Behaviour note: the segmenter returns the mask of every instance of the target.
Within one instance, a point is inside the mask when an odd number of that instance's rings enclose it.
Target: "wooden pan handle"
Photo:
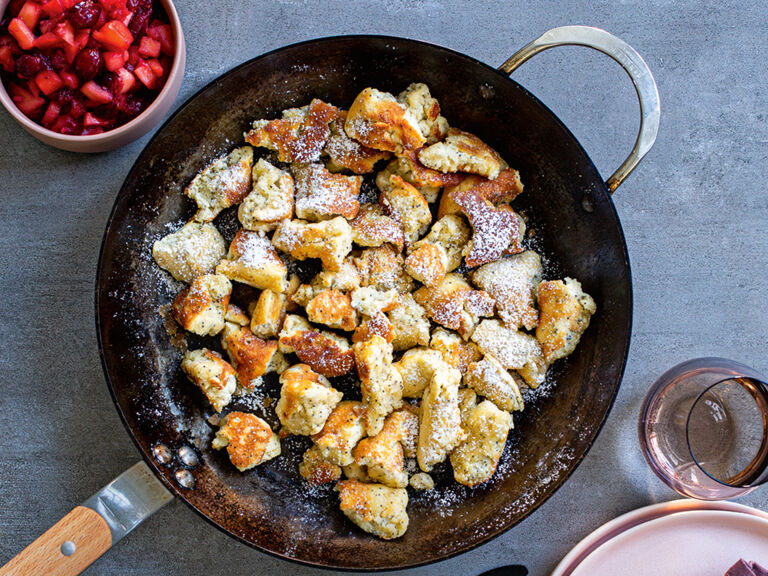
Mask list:
[[[0,576],[75,576],[79,574],[111,547],[112,541],[111,531],[107,523],[96,511],[79,505],[65,516],[0,569]]]
[[[0,576],[74,576],[79,574],[110,548],[137,526],[174,498],[156,477],[146,464],[140,461],[74,509],[0,569]]]

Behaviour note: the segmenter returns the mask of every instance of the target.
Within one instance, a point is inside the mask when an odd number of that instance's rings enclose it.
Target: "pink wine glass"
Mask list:
[[[699,358],[679,364],[662,375],[649,390],[640,412],[639,433],[643,453],[654,472],[673,489],[686,496],[708,500],[728,499],[745,494],[768,480],[768,385],[765,377],[745,365],[723,358]]]

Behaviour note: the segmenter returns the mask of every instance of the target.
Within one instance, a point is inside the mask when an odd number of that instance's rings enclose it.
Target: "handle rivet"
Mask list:
[[[189,470],[185,469],[178,469],[174,475],[176,480],[181,487],[188,489],[194,488],[195,484],[195,479],[193,475]]]
[[[168,447],[163,444],[158,444],[153,447],[152,451],[153,455],[158,463],[162,465],[169,465],[173,459],[173,455],[171,451]]]
[[[179,458],[183,464],[190,467],[196,467],[199,463],[199,458],[197,454],[191,447],[187,446],[182,446],[178,451]]]
[[[76,551],[76,544],[70,540],[63,542],[60,548],[61,553],[65,556],[72,556]]]

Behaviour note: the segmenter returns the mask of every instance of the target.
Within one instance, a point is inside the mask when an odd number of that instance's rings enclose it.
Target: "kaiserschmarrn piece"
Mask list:
[[[398,99],[417,120],[420,131],[426,137],[426,144],[431,144],[442,140],[445,136],[449,129],[448,122],[440,113],[440,107],[438,102],[431,94],[427,85],[423,83],[413,83],[398,95]]]
[[[442,187],[447,186],[454,186],[460,183],[467,175],[456,173],[445,173],[425,167],[418,159],[418,151],[408,151],[392,160],[376,177],[377,186],[381,189],[388,184],[390,176],[394,174],[399,176],[417,188],[430,203],[435,202]]]
[[[418,149],[426,143],[426,137],[422,132],[420,126],[420,118],[416,116],[402,103],[391,94],[372,88],[365,88],[355,99],[349,109],[345,123],[345,131],[352,138],[365,146],[378,150],[393,152],[399,154],[404,151]]]
[[[425,491],[432,490],[436,487],[433,479],[428,473],[420,472],[415,474],[410,478],[409,485],[414,489],[420,491]]]
[[[400,373],[392,364],[392,345],[380,336],[374,335],[367,341],[354,344],[355,361],[360,382],[363,403],[366,407],[365,421],[367,434],[371,436],[376,435],[382,428],[386,416],[402,405],[402,398],[403,382]]]
[[[352,306],[350,295],[335,289],[327,289],[315,294],[311,300],[306,304],[307,317],[311,322],[323,324],[329,327],[346,331],[354,331],[358,322],[358,314]]]
[[[240,282],[261,289],[266,289],[282,293],[287,289],[287,268],[268,239],[256,232],[240,229],[235,236],[230,246],[227,258],[222,260],[216,268],[216,272],[222,274],[231,280]]]
[[[354,353],[347,340],[331,332],[316,330],[298,316],[288,315],[285,319],[283,328],[279,335],[280,348],[286,353],[295,353],[301,361],[307,364],[314,370],[327,377],[340,376],[347,373],[353,369],[355,361]]]
[[[198,210],[194,218],[197,222],[210,222],[224,209],[239,203],[247,196],[251,189],[251,172],[253,161],[253,149],[248,145],[234,150],[224,157],[218,159],[197,174],[184,191],[185,195],[195,201],[198,206]]]
[[[406,350],[415,346],[426,346],[429,342],[429,332],[430,326],[426,311],[414,298],[411,294],[402,294],[397,306],[386,314],[392,325],[393,338],[392,343],[393,349],[397,351]]]
[[[495,205],[512,202],[523,190],[523,185],[518,171],[511,168],[506,168],[500,172],[496,179],[490,180],[481,176],[471,175],[456,184],[446,185],[438,210],[438,219],[448,214],[457,214],[462,210],[451,198],[451,194],[455,192],[460,194],[470,189],[474,190],[479,196]]]
[[[387,243],[379,247],[362,250],[358,255],[351,259],[358,270],[361,286],[374,286],[386,289],[395,289],[401,294],[408,294],[413,286],[413,279],[405,272],[403,256],[395,248]]]
[[[361,440],[352,452],[357,465],[366,467],[367,475],[371,480],[396,488],[405,488],[408,484],[408,476],[404,469],[404,444],[415,446],[418,435],[418,416],[407,410],[398,410],[389,415],[384,422],[382,429],[375,435]]]
[[[515,244],[521,237],[520,224],[522,220],[507,204],[497,207],[480,195],[476,188],[470,188],[464,191],[457,187],[449,196],[471,223],[473,231],[472,238],[463,251],[467,266],[472,267],[495,261],[504,254],[510,252],[519,252],[520,248]]]
[[[421,398],[425,389],[430,383],[435,371],[439,368],[445,370],[451,366],[446,365],[441,353],[437,350],[419,347],[408,349],[399,360],[393,364],[400,373],[403,381],[403,397],[410,398]]]
[[[321,451],[318,446],[314,445],[304,453],[302,461],[299,465],[299,473],[312,486],[318,486],[324,484],[336,482],[341,476],[342,469],[337,465],[329,462],[323,459]]]
[[[421,416],[419,426],[419,437],[417,447],[417,461],[422,471],[429,472],[437,464],[445,460],[449,453],[466,438],[466,434],[461,425],[461,418],[458,392],[462,374],[454,368],[448,367],[434,371],[429,387],[425,389],[421,405]]]
[[[392,175],[381,191],[379,198],[379,202],[385,213],[390,216],[400,224],[403,230],[406,244],[413,243],[426,233],[432,220],[429,204],[419,190],[397,175]]]
[[[494,319],[486,319],[479,324],[472,335],[472,339],[484,354],[494,356],[504,368],[517,370],[531,388],[535,388],[545,380],[547,365],[540,344],[536,338],[526,333],[507,327],[498,320]]]
[[[403,249],[405,240],[403,230],[396,220],[385,215],[382,206],[368,203],[361,206],[358,214],[351,223],[354,244],[365,247],[378,247],[385,243],[391,243],[399,252]]]
[[[263,290],[251,310],[250,328],[253,333],[260,338],[264,339],[275,338],[280,331],[287,309],[287,302],[286,295],[275,292],[271,290]]]
[[[465,308],[466,300],[473,291],[472,287],[460,275],[451,273],[445,276],[437,286],[424,286],[415,291],[413,295],[415,300],[425,309],[427,314],[434,322],[452,330],[458,331],[463,337],[467,338],[471,335],[475,325],[475,320]]]
[[[480,359],[482,354],[474,343],[470,342],[466,342],[456,333],[440,328],[433,330],[429,346],[430,348],[439,352],[445,362],[454,368],[458,369],[463,375],[466,371],[471,363]]]
[[[249,325],[250,319],[248,315],[242,309],[230,302],[227,307],[224,317],[224,321],[234,324],[245,326]]]
[[[427,235],[422,239],[412,245],[411,249],[418,249],[420,246],[430,244],[442,247],[447,257],[447,261],[446,272],[452,272],[461,265],[462,253],[467,243],[471,237],[471,232],[469,228],[462,217],[458,215],[448,215],[439,219],[432,227]]]
[[[497,177],[506,164],[499,154],[475,135],[454,128],[450,128],[444,141],[433,144],[419,151],[418,157],[422,164],[430,168],[443,172],[466,172],[483,176],[493,180]]]
[[[261,231],[271,231],[276,227],[278,222],[291,218],[294,206],[294,181],[289,173],[278,168],[263,159],[259,159],[252,171],[253,188],[238,207],[238,219],[245,229]]]
[[[308,258],[319,258],[326,269],[330,271],[338,271],[352,248],[352,230],[347,220],[342,217],[337,217],[323,222],[311,223],[301,220],[284,221],[277,228],[271,241],[274,247],[298,260],[304,260]]]
[[[400,299],[399,293],[393,289],[384,289],[373,286],[366,286],[354,290],[351,294],[351,306],[360,313],[369,316],[373,316],[381,312],[387,312],[396,307]]]
[[[271,371],[277,371],[284,366],[282,355],[278,350],[278,342],[274,340],[266,341],[254,335],[248,327],[228,324],[222,333],[222,345],[236,371],[238,384],[247,391],[253,391],[261,382],[260,377]]]
[[[376,335],[380,336],[390,343],[394,340],[394,326],[383,312],[377,312],[372,316],[363,316],[363,320],[358,326],[352,336],[352,343],[363,342],[369,340],[372,336]]]
[[[226,448],[230,461],[239,471],[243,472],[280,455],[281,449],[279,438],[274,433],[266,422],[253,414],[240,412],[231,412],[222,418],[219,423],[220,427],[212,443],[213,449],[221,449]]]
[[[320,456],[326,461],[339,466],[346,466],[355,462],[351,451],[365,435],[365,428],[364,415],[366,410],[364,405],[360,402],[354,401],[341,401],[333,410],[326,420],[325,424],[320,432],[311,437],[320,452]]]
[[[345,169],[357,174],[364,174],[372,172],[376,163],[391,157],[389,152],[369,148],[349,137],[344,127],[347,116],[347,111],[341,111],[337,119],[330,123],[330,132],[324,148],[323,153],[329,156],[328,167],[331,171],[338,172]]]
[[[508,412],[524,410],[524,402],[515,376],[507,371],[496,358],[488,354],[481,359],[470,364],[464,376],[464,382],[467,386],[494,403],[500,409]]]
[[[295,181],[295,209],[297,217],[311,221],[318,221],[327,220],[337,216],[342,216],[348,219],[354,218],[358,213],[360,206],[358,196],[362,182],[362,176],[347,176],[330,172],[321,164],[293,164],[292,169]]]
[[[450,455],[455,480],[461,484],[468,486],[473,486],[488,481],[495,471],[504,449],[508,433],[512,426],[512,417],[508,412],[500,410],[492,402],[485,400],[473,408],[464,425],[467,431],[467,438]]]
[[[318,99],[313,99],[309,105],[299,108],[294,108],[283,111],[282,119],[270,120],[258,120],[254,122],[252,130],[245,135],[245,140],[255,146],[264,147],[277,152],[278,160],[282,162],[291,162],[305,163],[318,161],[330,132],[329,123],[339,116],[339,109]]]
[[[164,237],[153,244],[152,253],[157,264],[172,275],[177,280],[190,283],[197,277],[206,274],[213,273],[216,266],[226,253],[226,243],[217,229],[213,224],[190,221],[177,231]]]
[[[304,364],[298,364],[284,371],[280,377],[281,390],[279,400],[276,407],[276,413],[282,425],[281,434],[311,435],[319,433],[325,424],[328,417],[335,407],[341,401],[343,394],[333,388],[327,378],[315,372],[308,366]]]
[[[212,336],[218,334],[224,327],[232,286],[227,278],[219,274],[202,275],[195,279],[190,286],[181,291],[174,299],[172,307],[174,318],[184,329],[202,336]]]
[[[405,488],[394,488],[378,484],[368,483],[362,483],[356,480],[342,480],[335,485],[340,497],[340,509],[349,519],[365,531],[386,540],[397,538],[404,534],[408,526],[408,516],[406,510],[408,496]]]
[[[481,288],[495,300],[498,308],[499,315],[508,327],[513,328],[525,327],[528,331],[537,326],[539,319],[539,313],[536,307],[536,292],[541,281],[542,273],[542,265],[540,256],[531,249],[516,255],[486,264],[473,273],[472,278],[475,285]]]
[[[229,403],[237,385],[235,369],[217,353],[206,348],[197,350],[187,351],[182,359],[181,368],[191,381],[197,385],[218,413]]]
[[[435,286],[439,284],[445,276],[448,266],[448,256],[443,247],[437,244],[424,243],[414,249],[404,261],[405,271],[416,280],[427,286]]]
[[[589,324],[591,316],[596,312],[596,306],[593,298],[584,292],[579,281],[566,277],[564,281],[560,280],[541,282],[538,287],[538,301],[541,311],[539,324],[536,330],[536,336],[541,345],[545,360],[548,364],[557,359],[565,357],[572,353]]]
[[[314,276],[311,282],[311,286],[314,291],[321,291],[327,289],[334,289],[346,292],[350,292],[360,287],[361,283],[361,279],[360,274],[351,257],[348,257],[343,260],[338,269],[333,271],[327,270],[323,270]]]

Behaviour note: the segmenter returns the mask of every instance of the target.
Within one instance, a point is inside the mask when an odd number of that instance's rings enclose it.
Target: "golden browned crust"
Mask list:
[[[329,156],[328,167],[335,171],[346,169],[356,174],[364,174],[372,172],[376,163],[391,157],[391,153],[367,147],[349,137],[344,127],[348,113],[342,110],[338,117],[330,125],[331,132],[326,142],[323,152]]]
[[[251,171],[253,160],[253,149],[247,146],[235,149],[227,155],[217,159],[196,175],[185,189],[184,194],[195,201],[198,206],[198,211],[195,216],[195,220],[201,222],[210,222],[224,209],[239,203],[251,192]]]
[[[458,187],[450,193],[451,198],[468,218],[473,229],[473,237],[465,253],[465,260],[468,266],[473,267],[498,260],[519,235],[519,220],[509,207],[497,208],[474,188],[462,190]]]
[[[327,220],[335,216],[342,216],[348,219],[352,219],[357,215],[360,206],[357,198],[362,182],[362,176],[347,176],[330,172],[321,164],[297,164],[292,167],[295,183],[295,214],[300,218],[313,221]]]
[[[360,246],[369,247],[378,247],[387,242],[396,247],[398,251],[402,251],[404,244],[404,233],[399,223],[394,219],[384,215],[383,208],[374,204],[364,204],[351,224],[354,242]]]
[[[388,165],[387,168],[391,166],[394,173],[404,178],[405,180],[418,188],[427,187],[435,187],[437,188],[457,185],[466,178],[466,174],[456,173],[444,173],[427,167],[419,161],[418,156],[419,150],[410,150],[399,156]]]
[[[190,286],[181,291],[174,299],[172,306],[174,318],[184,329],[200,335],[215,335],[223,329],[232,288],[231,283],[224,276],[210,275],[204,275],[195,279]]]
[[[340,401],[328,417],[322,430],[318,433],[313,435],[312,439],[323,453],[326,460],[341,466],[345,466],[353,462],[352,450],[361,438],[365,435],[363,420],[365,413],[365,407],[361,402],[353,401]]]
[[[383,312],[378,312],[371,317],[367,317],[356,329],[352,336],[352,343],[363,342],[369,340],[372,336],[377,335],[382,337],[390,344],[394,338],[394,327],[387,317]]]
[[[361,286],[375,286],[387,289],[395,289],[401,294],[409,293],[413,286],[413,279],[404,271],[404,258],[395,248],[387,243],[379,247],[362,250],[358,256],[353,258],[353,262],[359,273]]]
[[[357,325],[357,312],[351,307],[351,297],[347,294],[335,289],[330,289],[319,292],[307,303],[306,308],[307,316],[310,321],[323,324],[328,326],[346,331],[354,331]]]
[[[426,166],[442,172],[467,172],[484,176],[491,179],[495,179],[506,165],[504,161],[499,154],[475,135],[455,128],[450,128],[444,141],[433,144],[419,151],[418,158]]]
[[[443,247],[437,244],[424,243],[415,250],[406,258],[404,263],[406,272],[418,281],[427,286],[437,286],[445,276],[447,269],[448,261],[448,257]]]
[[[405,238],[406,244],[412,243],[419,239],[427,230],[432,219],[428,203],[422,194],[413,186],[397,175],[391,175],[388,184],[383,187],[379,196],[379,203],[384,210],[385,214],[389,215],[401,225]]]
[[[287,110],[283,113],[283,118],[269,121],[262,120],[254,122],[253,129],[245,135],[245,140],[255,146],[262,146],[277,151],[279,161],[284,162],[313,162],[319,159],[324,145],[330,133],[329,123],[337,117],[340,112],[337,108],[318,99],[313,99],[309,105],[303,108]]]
[[[222,338],[222,344],[236,370],[239,385],[249,390],[253,390],[260,376],[265,373],[272,358],[278,349],[277,341],[264,341],[253,334],[249,328],[237,326],[237,329],[226,329]]]
[[[404,150],[411,150],[419,148],[424,145],[426,139],[421,133],[417,124],[412,117],[406,115],[406,108],[390,94],[384,93],[372,88],[365,88],[355,99],[348,112],[345,124],[345,129],[347,134],[365,146],[379,150],[400,153]]]
[[[230,302],[227,307],[225,315],[225,321],[242,326],[246,326],[250,323],[250,319],[245,311],[244,311],[234,304]]]
[[[413,293],[414,298],[426,311],[428,316],[435,322],[445,327],[453,330],[462,331],[465,327],[467,321],[465,317],[464,304],[472,289],[470,285],[458,274],[449,274],[435,287],[424,286]]]
[[[351,250],[352,246],[352,231],[347,221],[342,217],[337,217],[330,220],[316,223],[310,223],[300,220],[284,221],[279,225],[272,238],[273,245],[280,250],[299,260],[304,260],[308,258],[318,258],[322,261],[323,267],[330,271],[338,271],[344,263],[344,259]]]
[[[268,239],[259,233],[243,229],[239,229],[229,248],[227,258],[222,260],[216,268],[216,272],[222,274],[231,280],[238,281],[260,289],[267,289],[281,293],[287,289],[287,269]]]
[[[557,359],[567,356],[574,350],[581,336],[589,325],[590,317],[596,310],[594,300],[588,295],[582,291],[580,283],[567,277],[564,282],[560,280],[541,282],[538,287],[538,300],[541,311],[539,324],[536,330],[536,336],[541,345],[546,362],[550,363]]]
[[[262,462],[269,444],[273,437],[273,433],[268,424],[253,414],[240,412],[230,412],[225,418],[224,423],[217,433],[227,439],[226,449],[231,462],[240,470],[245,470]]]
[[[329,483],[336,482],[341,476],[341,468],[337,465],[324,460],[320,451],[317,446],[313,446],[304,453],[302,461],[299,465],[300,476],[304,477],[311,486],[318,486]]]
[[[482,354],[475,344],[470,342],[466,343],[458,334],[450,332],[442,328],[437,328],[433,333],[429,344],[430,348],[441,353],[444,361],[451,366],[457,369],[463,374],[466,372],[470,364],[479,360],[482,358]]]
[[[261,338],[265,339],[275,337],[281,329],[283,320],[287,311],[287,300],[285,295],[276,293],[270,290],[262,290],[257,301],[253,307],[250,322],[250,327],[252,332]]]
[[[291,347],[301,361],[307,364],[314,370],[327,377],[341,376],[352,370],[354,366],[354,354],[352,348],[344,344],[338,339],[333,339],[328,335],[312,330],[303,330],[293,335],[280,338],[280,343]]]

